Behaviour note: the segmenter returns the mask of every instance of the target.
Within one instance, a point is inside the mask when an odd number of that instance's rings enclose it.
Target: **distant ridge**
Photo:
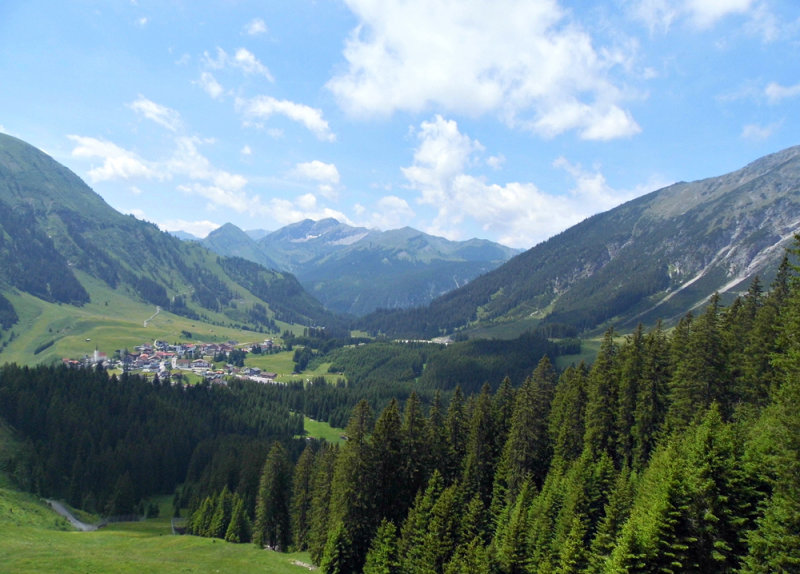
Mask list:
[[[426,304],[438,296],[467,283],[482,273],[489,272],[519,251],[485,240],[453,241],[430,235],[408,227],[389,231],[381,231],[349,226],[329,217],[319,221],[303,220],[266,234],[256,241],[248,233],[229,223],[216,230],[200,242],[211,250],[221,254],[239,256],[266,266],[295,274],[306,289],[331,310],[360,315],[382,308],[404,308]]]
[[[538,325],[559,326],[573,332],[600,330],[612,324],[627,330],[640,321],[647,323],[659,318],[674,319],[704,303],[715,291],[729,297],[745,290],[756,276],[769,283],[795,233],[800,232],[800,147],[795,146],[757,160],[732,173],[689,183],[683,182],[647,194],[604,213],[595,215],[508,261],[504,265],[439,298],[423,309],[401,312],[380,312],[365,318],[362,325],[371,330],[420,336],[464,330],[496,333]]]

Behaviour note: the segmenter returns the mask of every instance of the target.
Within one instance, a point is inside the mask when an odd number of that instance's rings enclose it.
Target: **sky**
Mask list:
[[[386,230],[407,226],[452,239],[483,238],[526,249],[593,215],[672,183],[722,175],[767,154],[800,143],[800,2],[793,0],[309,0],[1,0],[0,5],[0,130],[35,145],[75,172],[116,209],[171,231],[183,230],[201,237],[228,221],[245,230],[274,230],[299,220],[332,217],[346,224]]]

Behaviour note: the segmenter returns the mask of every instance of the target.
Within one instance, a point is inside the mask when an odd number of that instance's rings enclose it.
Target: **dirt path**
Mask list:
[[[47,499],[46,501],[54,511],[64,517],[77,529],[83,531],[92,531],[97,530],[97,526],[92,524],[85,523],[79,520],[62,504],[53,500]]]

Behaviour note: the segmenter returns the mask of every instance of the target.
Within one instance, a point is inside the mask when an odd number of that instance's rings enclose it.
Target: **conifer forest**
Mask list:
[[[341,445],[301,438],[303,406],[296,389],[268,389],[256,384],[174,386],[132,377],[110,377],[103,371],[5,365],[0,372],[0,416],[24,436],[29,448],[5,464],[23,488],[48,496],[61,496],[75,506],[108,513],[132,512],[148,494],[174,493],[174,513],[185,518],[189,533],[284,551],[306,549],[324,574],[505,574],[663,572],[800,572],[800,271],[797,248],[789,253],[770,286],[754,281],[746,294],[724,306],[718,295],[671,327],[639,328],[624,336],[609,328],[593,364],[574,364],[559,372],[546,354],[523,380],[492,381],[476,391],[432,386],[382,401],[360,400],[351,410]]]

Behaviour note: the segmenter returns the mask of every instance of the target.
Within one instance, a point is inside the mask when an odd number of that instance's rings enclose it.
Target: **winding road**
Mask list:
[[[62,504],[57,501],[49,499],[45,499],[54,511],[64,517],[77,529],[83,531],[92,531],[97,530],[98,526],[96,525],[85,523],[79,520]]]

